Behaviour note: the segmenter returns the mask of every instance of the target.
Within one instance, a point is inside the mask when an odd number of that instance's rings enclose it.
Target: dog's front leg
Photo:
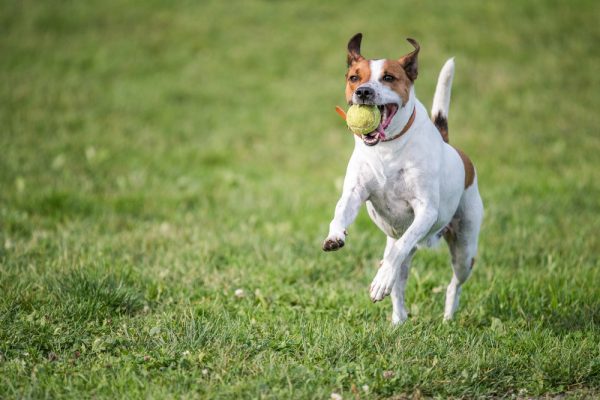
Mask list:
[[[415,217],[412,223],[401,238],[397,240],[389,253],[384,259],[369,289],[371,300],[375,302],[381,300],[390,294],[398,277],[402,264],[411,253],[418,243],[431,229],[437,218],[437,208],[430,206],[413,207]]]
[[[337,250],[345,245],[346,229],[356,218],[361,206],[367,199],[369,195],[366,186],[363,182],[365,177],[359,173],[359,166],[354,164],[354,160],[351,159],[344,182],[342,195],[336,206],[334,217],[330,224],[328,235],[324,242],[322,247],[324,251],[332,251]]]
[[[345,245],[346,229],[355,219],[359,211],[367,196],[364,188],[359,185],[355,185],[348,189],[344,188],[344,191],[336,206],[334,217],[330,224],[328,235],[323,244],[323,251],[332,251],[337,250]]]

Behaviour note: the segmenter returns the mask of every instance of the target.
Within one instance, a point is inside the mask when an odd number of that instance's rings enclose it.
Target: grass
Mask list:
[[[151,1],[140,3],[114,0],[86,2],[1,1],[0,19],[0,186],[0,398],[329,398],[333,391],[349,398],[554,396],[563,393],[575,398],[600,396],[600,254],[599,116],[600,99],[598,2],[589,1],[406,3],[375,2]],[[366,293],[383,250],[382,235],[362,212],[343,251],[325,255],[321,249],[353,142],[332,107],[343,102],[344,47],[350,35],[363,31],[366,57],[397,57],[411,50],[403,37],[414,36],[422,44],[417,96],[430,105],[437,72],[447,57],[456,56],[457,67],[450,118],[450,140],[466,151],[477,165],[486,214],[477,266],[464,291],[456,321],[442,324],[443,289],[451,275],[445,248],[421,252],[415,257],[407,291],[411,317],[403,327],[390,327],[390,302],[371,304]]]

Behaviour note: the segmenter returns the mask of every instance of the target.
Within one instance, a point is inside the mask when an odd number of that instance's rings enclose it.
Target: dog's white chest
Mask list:
[[[396,238],[400,237],[412,223],[414,218],[414,212],[409,203],[411,196],[410,186],[406,180],[406,173],[403,167],[392,171],[388,170],[384,180],[376,180],[373,184],[373,188],[367,204],[367,209],[370,217],[377,226],[389,236]]]

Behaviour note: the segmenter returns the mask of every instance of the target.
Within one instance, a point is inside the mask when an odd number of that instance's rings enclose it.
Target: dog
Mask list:
[[[387,240],[380,266],[369,288],[371,301],[377,302],[390,295],[393,303],[392,324],[399,324],[407,320],[404,295],[411,260],[417,248],[434,246],[443,236],[450,250],[453,275],[447,288],[443,320],[451,320],[458,306],[461,288],[471,273],[477,252],[479,232],[483,217],[483,204],[478,190],[477,175],[472,162],[463,152],[450,145],[447,124],[455,59],[449,59],[441,70],[435,92],[430,120],[426,109],[416,97],[414,87],[418,74],[418,57],[421,46],[413,39],[407,39],[415,50],[399,59],[365,59],[360,52],[362,34],[358,33],[351,38],[347,47],[346,99],[349,105],[358,104],[375,105],[381,110],[381,121],[376,130],[366,135],[354,135],[355,147],[348,164],[341,197],[337,203],[327,237],[322,245],[324,251],[333,251],[344,247],[348,227],[355,219],[362,204],[366,203],[368,213],[373,222],[386,234]]]

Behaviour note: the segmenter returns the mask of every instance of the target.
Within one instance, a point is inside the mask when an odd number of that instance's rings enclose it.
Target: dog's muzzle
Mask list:
[[[379,109],[381,116],[380,122],[378,126],[374,131],[364,135],[362,135],[362,139],[366,146],[373,146],[377,144],[381,141],[385,141],[386,137],[385,130],[390,124],[392,120],[399,108],[398,104],[392,103],[382,105],[376,105]]]

